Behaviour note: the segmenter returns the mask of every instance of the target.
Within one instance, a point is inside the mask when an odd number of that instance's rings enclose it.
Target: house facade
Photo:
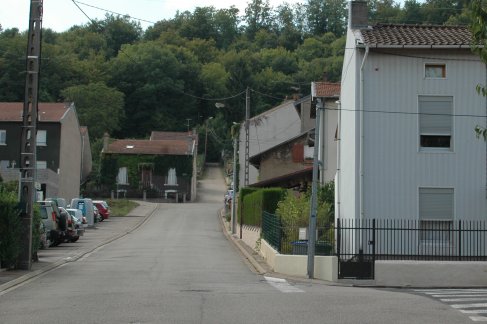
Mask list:
[[[419,221],[422,231],[434,222],[441,231],[450,229],[456,220],[485,220],[487,208],[486,142],[477,138],[474,130],[477,125],[486,126],[486,98],[477,93],[476,86],[487,79],[486,66],[471,50],[471,36],[467,27],[414,25],[382,25],[368,26],[366,1],[350,2],[350,14],[342,76],[339,124],[340,154],[337,178],[336,217],[344,219],[403,219]]]
[[[87,128],[82,135],[74,103],[40,103],[38,109],[37,146],[37,181],[41,186],[43,197],[61,197],[69,200],[79,196],[81,179],[91,173],[91,161],[82,166],[82,162],[91,156],[91,149],[88,141],[82,139],[87,136]],[[19,180],[19,173],[18,169],[20,158],[20,149],[23,103],[0,103],[0,172],[5,180]]]
[[[253,156],[267,150],[272,147],[296,136],[300,134],[300,121],[299,116],[294,106],[294,101],[290,100],[280,105],[249,119],[249,157]],[[240,126],[238,153],[239,161],[239,188],[245,186],[245,153],[246,137],[244,123]],[[248,185],[250,185],[259,181],[259,173],[257,169],[249,163]]]
[[[320,162],[319,179],[322,184],[334,180],[336,172],[336,142],[335,137],[337,126],[337,106],[336,102],[339,97],[340,89],[340,83],[312,82],[312,94],[295,101],[294,106],[299,117],[300,133],[296,136],[280,143],[264,151],[250,157],[250,163],[259,170],[259,181],[250,185],[257,187],[277,186],[305,190],[311,183],[314,148],[315,143],[316,111],[316,100],[322,100],[326,107],[321,115],[318,156]]]
[[[134,197],[142,197],[143,191],[151,198],[175,198],[180,201],[196,200],[197,170],[196,166],[198,138],[197,133],[177,132],[152,132],[149,140],[126,139],[116,140],[110,140],[108,134],[105,134],[104,139],[102,166],[104,178],[102,182],[120,195]]]

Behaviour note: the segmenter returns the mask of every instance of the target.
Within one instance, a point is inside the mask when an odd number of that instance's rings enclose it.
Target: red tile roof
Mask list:
[[[38,108],[38,118],[40,122],[59,122],[63,117],[69,107],[69,104],[63,103],[39,103]],[[23,103],[19,102],[0,102],[0,121],[22,121]]]
[[[156,155],[187,155],[192,154],[193,146],[193,141],[183,140],[141,140],[130,139],[126,140],[116,140],[108,145],[108,150],[103,153],[122,154],[133,154]]]
[[[312,83],[313,87],[312,91],[313,97],[339,97],[340,95],[341,84],[340,83],[320,82],[314,82]]]
[[[179,139],[181,140],[186,139],[187,141],[188,137],[190,137],[194,139],[197,139],[197,134],[193,134],[192,132],[180,132],[160,131],[152,131],[151,133],[150,140],[170,140]]]
[[[424,47],[469,47],[472,43],[472,36],[467,26],[448,26],[426,25],[403,25],[379,24],[366,29],[360,29],[363,43],[372,47]]]

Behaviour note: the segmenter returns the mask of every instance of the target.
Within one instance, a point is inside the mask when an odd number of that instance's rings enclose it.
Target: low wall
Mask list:
[[[375,285],[393,286],[430,287],[450,287],[487,286],[487,262],[434,261],[376,261],[375,266]]]
[[[275,272],[288,275],[306,277],[307,275],[307,255],[284,255],[280,254],[262,238],[261,243],[261,253],[268,264]],[[318,279],[335,282],[338,280],[338,260],[336,256],[315,256],[314,269],[314,277]]]
[[[257,242],[260,238],[261,228],[256,226],[244,225],[242,227],[242,241],[244,241],[246,245],[247,245],[253,249],[255,249],[257,245]],[[240,234],[240,224],[237,224],[237,230],[236,232],[239,237]]]

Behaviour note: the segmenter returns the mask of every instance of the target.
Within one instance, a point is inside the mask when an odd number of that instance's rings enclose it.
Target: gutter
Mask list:
[[[364,218],[364,147],[363,149],[364,143],[364,69],[366,61],[368,57],[370,47],[366,46],[364,55],[360,69],[360,143],[359,172],[360,176],[359,180],[360,212],[359,217],[361,224]],[[362,238],[360,237],[360,250],[362,250]],[[360,235],[362,233],[360,230]]]

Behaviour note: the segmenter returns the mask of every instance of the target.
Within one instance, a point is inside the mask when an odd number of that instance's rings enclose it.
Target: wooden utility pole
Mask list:
[[[20,191],[21,214],[22,228],[22,243],[21,252],[18,264],[18,268],[30,271],[32,262],[32,228],[33,210],[36,194],[35,181],[36,183],[36,137],[38,117],[38,96],[41,44],[43,0],[31,0],[30,9],[27,53],[26,64],[26,72],[25,93],[22,118],[21,142],[20,157],[20,170],[21,174]]]

